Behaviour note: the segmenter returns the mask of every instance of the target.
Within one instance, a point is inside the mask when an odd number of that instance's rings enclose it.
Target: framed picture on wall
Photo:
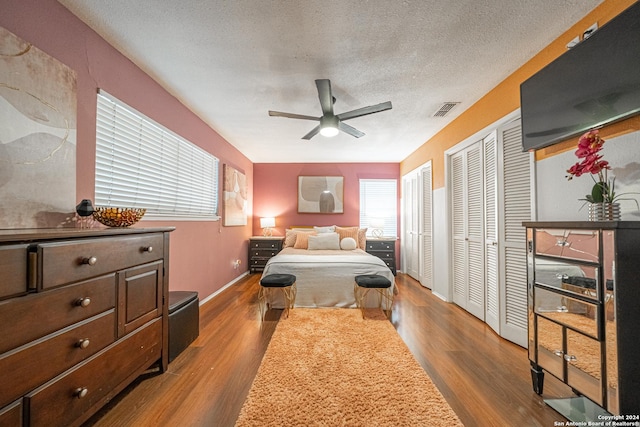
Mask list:
[[[334,214],[343,213],[344,209],[343,202],[343,194],[344,178],[341,176],[298,176],[298,213],[319,213]]]
[[[246,175],[230,166],[225,164],[223,170],[223,178],[224,184],[223,188],[224,196],[224,226],[243,226],[247,224],[247,188]]]

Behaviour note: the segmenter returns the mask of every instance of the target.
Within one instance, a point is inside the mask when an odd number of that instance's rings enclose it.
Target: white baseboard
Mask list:
[[[230,287],[243,278],[249,274],[249,272],[247,271],[236,278],[219,289],[204,299],[200,300],[199,305],[201,306],[205,303],[209,301],[225,290]]]

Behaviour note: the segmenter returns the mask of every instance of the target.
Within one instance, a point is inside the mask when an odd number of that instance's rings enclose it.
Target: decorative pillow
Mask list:
[[[293,247],[295,245],[297,233],[297,230],[295,230],[287,229],[285,233],[285,239],[283,244],[283,248],[289,247]]]
[[[320,234],[321,233],[332,233],[336,231],[336,226],[334,225],[332,226],[315,226],[313,227],[316,232]]]
[[[348,237],[343,239],[342,239],[340,243],[340,248],[343,250],[354,250],[358,248],[358,246],[355,239],[351,238],[352,237]]]
[[[295,249],[308,249],[308,240],[310,235],[316,235],[316,231],[310,232],[304,232],[298,231],[296,234],[296,240],[294,246]]]
[[[336,233],[321,233],[316,235],[309,235],[308,240],[308,250],[340,250],[340,244],[339,235]]]
[[[363,228],[358,230],[358,238],[357,243],[359,248],[365,250],[366,250],[366,234],[368,229],[367,228]]]
[[[358,227],[344,227],[336,226],[336,231],[339,235],[341,241],[345,238],[349,237],[352,238],[358,242]]]

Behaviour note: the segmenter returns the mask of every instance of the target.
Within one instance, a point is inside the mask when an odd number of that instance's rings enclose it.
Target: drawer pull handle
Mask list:
[[[152,253],[153,251],[153,247],[151,246],[147,246],[149,247],[144,247],[142,248],[143,252]]]
[[[83,339],[80,339],[76,344],[77,347],[81,349],[85,349],[89,346],[90,342],[91,341],[87,338]]]
[[[88,393],[88,389],[84,387],[79,388],[75,389],[74,394],[74,396],[78,398],[79,399],[84,398]]]
[[[82,264],[86,264],[92,266],[96,264],[97,262],[97,258],[94,256],[90,256],[92,257],[85,258],[82,260]]]
[[[553,352],[555,356],[562,357],[563,357],[563,351],[561,350],[554,350]]]
[[[564,358],[567,362],[573,362],[577,361],[577,357],[573,355],[566,355],[565,353]]]
[[[90,305],[91,301],[92,300],[88,297],[83,297],[76,300],[75,305],[81,307],[86,307]]]

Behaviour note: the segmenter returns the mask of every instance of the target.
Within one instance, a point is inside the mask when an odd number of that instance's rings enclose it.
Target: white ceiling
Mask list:
[[[400,162],[471,105],[599,4],[602,0],[236,0],[108,0],[58,0],[159,83],[255,163],[292,162]],[[321,112],[314,79],[330,78],[336,102],[335,114],[391,100],[394,109],[347,121],[367,135],[358,139],[343,133],[332,139],[317,135],[310,142],[301,139],[317,122],[268,116],[268,109],[320,117]],[[443,102],[461,102],[444,118],[431,117]]]

